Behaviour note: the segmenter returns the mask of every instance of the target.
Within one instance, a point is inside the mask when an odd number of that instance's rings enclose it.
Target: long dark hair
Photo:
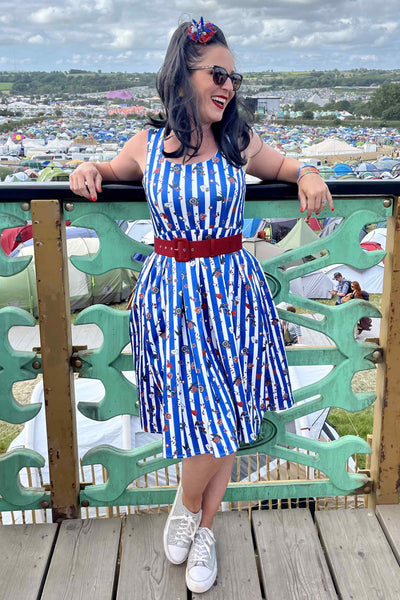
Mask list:
[[[157,75],[157,90],[164,107],[164,113],[157,119],[150,117],[150,124],[156,128],[165,127],[165,137],[173,131],[180,143],[180,147],[176,151],[168,153],[164,151],[164,155],[169,158],[187,157],[191,158],[197,155],[203,139],[203,135],[196,93],[190,77],[190,68],[201,60],[203,47],[217,44],[228,48],[224,33],[218,28],[213,36],[206,44],[196,43],[189,38],[188,33],[191,22],[183,22],[174,33],[169,44],[163,64]],[[221,121],[212,124],[212,129],[219,151],[232,165],[239,167],[246,164],[246,160],[242,155],[243,151],[247,148],[250,142],[250,128],[247,122],[239,115],[236,93],[226,107]]]

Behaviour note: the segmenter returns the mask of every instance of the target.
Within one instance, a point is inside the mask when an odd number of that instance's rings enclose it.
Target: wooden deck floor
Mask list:
[[[399,600],[400,593],[400,506],[380,506],[375,513],[371,509],[317,511],[314,522],[308,509],[254,511],[250,522],[246,511],[218,513],[215,524],[219,570],[216,584],[205,594],[190,594],[185,586],[185,566],[171,566],[165,558],[162,545],[162,533],[167,514],[130,515],[124,519],[115,518],[64,521],[60,527],[54,524],[0,526],[0,595],[2,600],[280,600]]]

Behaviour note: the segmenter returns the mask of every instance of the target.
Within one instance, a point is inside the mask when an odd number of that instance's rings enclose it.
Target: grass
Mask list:
[[[5,453],[7,450],[10,444],[18,435],[23,428],[23,425],[17,425],[9,424],[5,422],[1,421],[0,424],[0,453]]]
[[[353,413],[337,408],[332,408],[329,413],[328,422],[333,425],[340,436],[349,435],[355,435],[367,440],[367,435],[372,434],[373,424],[373,405],[361,411]],[[369,369],[371,370],[358,372],[354,375],[351,386],[353,391],[357,393],[368,392],[375,392],[376,386],[376,369]],[[370,302],[380,310],[381,306],[382,294],[370,294]],[[365,455],[359,455],[359,468],[365,468]],[[334,305],[336,298],[325,300],[317,300],[323,304]],[[301,312],[301,309],[296,308],[296,312]]]
[[[373,404],[364,410],[352,413],[338,408],[331,408],[327,420],[336,430],[340,437],[347,435],[355,435],[367,440],[367,435],[372,434],[373,424]],[[357,393],[368,392],[374,392],[376,387],[376,369],[365,371],[357,372],[353,378],[351,386],[353,391]],[[361,469],[365,468],[366,455],[360,454],[358,460],[358,465]]]
[[[381,311],[381,302],[382,294],[370,294],[370,303],[374,304]],[[336,297],[333,297],[329,299],[317,299],[316,302],[330,306],[334,306],[336,301]],[[317,311],[312,311],[296,306],[296,313],[301,314],[315,312]]]

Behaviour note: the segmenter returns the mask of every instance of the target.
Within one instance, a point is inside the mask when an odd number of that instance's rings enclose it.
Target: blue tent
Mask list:
[[[244,219],[243,232],[242,234],[244,238],[249,238],[254,237],[261,223],[262,219]]]
[[[384,160],[380,160],[375,162],[374,165],[377,170],[382,171],[389,171],[398,164],[400,163],[400,161],[398,160],[386,159]]]
[[[362,162],[355,167],[355,172],[358,173],[367,172],[374,173],[372,172],[377,172],[377,169],[375,165],[371,163],[366,162]]]
[[[337,163],[337,164],[333,166],[333,168],[337,176],[340,176],[346,174],[351,174],[353,173],[353,169],[348,165],[344,163]]]

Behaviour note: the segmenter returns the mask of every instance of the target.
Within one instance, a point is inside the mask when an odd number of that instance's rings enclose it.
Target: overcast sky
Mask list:
[[[400,49],[399,0],[247,0],[151,0],[10,0],[0,0],[0,70],[68,70],[72,68],[95,70],[137,72],[158,71],[171,33],[182,20],[198,19],[202,15],[222,28],[234,53],[237,69],[242,71],[319,70],[365,68],[400,69]]]

